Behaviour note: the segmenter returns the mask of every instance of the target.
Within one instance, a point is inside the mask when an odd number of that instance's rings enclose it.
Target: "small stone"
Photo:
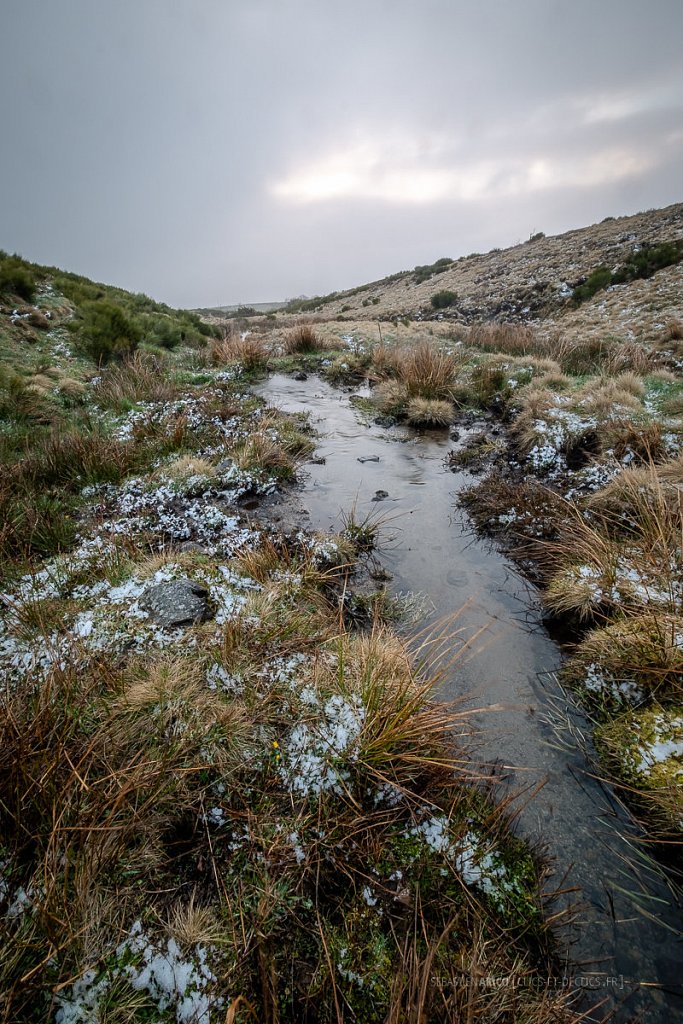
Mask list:
[[[235,465],[235,461],[230,457],[222,458],[216,466],[216,471],[220,474],[227,474],[233,469]]]
[[[205,587],[188,579],[179,579],[161,583],[147,588],[140,597],[138,603],[141,609],[148,612],[151,620],[163,628],[171,628],[191,625],[209,618],[208,593]]]
[[[388,491],[380,489],[375,492],[375,494],[371,500],[374,502],[378,502],[384,500],[389,497]]]
[[[362,456],[357,458],[357,461],[362,464],[369,462],[379,463],[380,458],[377,454],[373,456]]]
[[[317,456],[313,457],[309,460],[310,464],[317,465],[326,465],[326,458],[323,456]]]
[[[304,371],[299,371],[294,374],[294,380],[299,381],[305,381],[308,379],[308,375]]]
[[[460,440],[461,436],[460,431],[453,427],[450,432],[450,438],[454,441]]]

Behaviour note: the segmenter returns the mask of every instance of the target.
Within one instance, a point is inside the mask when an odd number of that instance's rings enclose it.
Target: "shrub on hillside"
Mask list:
[[[413,277],[416,284],[419,284],[430,279],[433,276],[442,273],[452,265],[453,259],[444,257],[437,260],[432,265],[419,265],[414,268],[413,273]]]
[[[35,278],[24,262],[15,257],[8,257],[0,261],[0,294],[16,296],[28,302],[32,302],[35,296],[36,288]]]
[[[141,340],[141,331],[136,321],[126,315],[124,311],[117,304],[107,301],[93,301],[84,303],[82,310],[82,320],[79,326],[80,343],[87,354],[99,365],[115,359],[120,360],[133,353]]]
[[[601,266],[591,273],[584,283],[574,289],[572,298],[575,303],[579,304],[589,299],[599,291],[609,286],[612,282],[612,274],[608,267]]]
[[[639,250],[632,252],[623,265],[612,275],[612,283],[618,284],[641,278],[647,278],[651,276],[658,270],[679,262],[683,257],[683,244],[679,242],[665,242],[658,245],[643,245]]]
[[[442,309],[450,306],[457,302],[457,295],[455,292],[448,290],[441,290],[431,296],[431,304],[434,309]]]
[[[656,245],[644,245],[636,251],[632,252],[620,267],[611,272],[606,266],[599,267],[589,275],[585,282],[574,289],[572,299],[577,305],[590,298],[598,291],[613,285],[627,283],[635,280],[652,276],[656,271],[677,263],[683,259],[683,242],[666,242]]]

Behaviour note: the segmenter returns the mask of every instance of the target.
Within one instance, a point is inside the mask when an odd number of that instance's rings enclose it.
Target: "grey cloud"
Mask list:
[[[437,257],[508,244],[536,230],[557,231],[615,214],[680,200],[683,74],[678,73],[683,8],[677,0],[654,0],[647,7],[632,0],[577,0],[570,5],[552,0],[484,0],[476,5],[456,0],[349,0],[340,4],[292,0],[5,0],[0,57],[0,87],[9,101],[1,167],[0,246],[188,306],[328,291]],[[378,155],[366,178],[380,184],[303,204],[273,187],[327,160],[326,175],[335,173],[356,147],[372,144]],[[400,198],[421,186],[426,190],[419,203]],[[461,186],[435,188],[442,173]]]

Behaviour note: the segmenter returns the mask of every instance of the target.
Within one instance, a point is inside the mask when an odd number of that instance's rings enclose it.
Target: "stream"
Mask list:
[[[545,891],[564,890],[550,910],[571,907],[571,916],[559,933],[568,946],[568,972],[575,986],[588,990],[589,1004],[603,1003],[585,1019],[601,1022],[611,1010],[616,1021],[672,1022],[683,1018],[681,913],[673,904],[664,873],[648,860],[638,842],[638,831],[611,791],[589,775],[590,728],[578,710],[568,703],[554,676],[562,655],[542,626],[537,597],[508,560],[487,541],[477,538],[465,512],[457,506],[457,495],[475,479],[466,472],[450,472],[443,459],[455,447],[447,431],[418,432],[403,426],[384,428],[368,422],[354,407],[349,396],[313,375],[303,382],[277,373],[254,389],[269,404],[286,412],[307,412],[320,437],[316,454],[326,462],[306,465],[300,498],[310,515],[307,526],[324,531],[342,529],[342,514],[355,507],[356,519],[381,518],[379,555],[382,567],[391,574],[391,592],[420,595],[426,602],[417,630],[430,626],[449,629],[455,650],[472,641],[446,669],[437,693],[467,709],[483,709],[472,719],[475,731],[471,747],[475,761],[495,767],[505,786],[524,791],[514,804],[518,831],[551,858]],[[387,491],[387,497],[372,501],[378,491]],[[463,428],[459,445],[465,442],[469,427]]]

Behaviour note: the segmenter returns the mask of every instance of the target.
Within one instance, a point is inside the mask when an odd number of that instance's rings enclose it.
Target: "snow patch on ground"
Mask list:
[[[100,1019],[99,1009],[115,981],[126,981],[134,992],[145,993],[159,1012],[174,1011],[176,1024],[211,1024],[211,1008],[219,1008],[224,1001],[211,996],[211,988],[217,980],[210,965],[210,958],[214,951],[211,947],[196,945],[192,956],[184,956],[174,938],[169,938],[164,945],[149,938],[144,931],[141,922],[137,920],[132,927],[126,939],[116,949],[117,965],[102,972],[92,969],[85,972],[71,987],[67,994],[61,993],[56,997],[60,1005],[55,1017],[55,1024],[91,1024]]]

